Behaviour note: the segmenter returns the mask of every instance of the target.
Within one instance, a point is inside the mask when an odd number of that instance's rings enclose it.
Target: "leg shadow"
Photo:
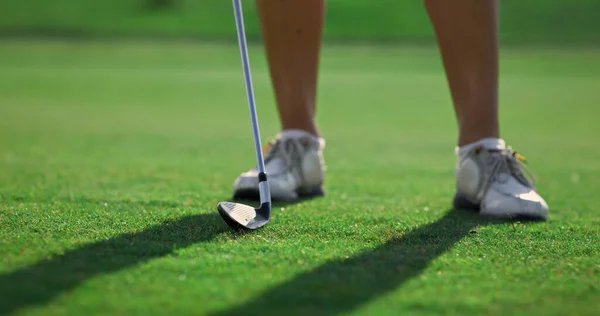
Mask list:
[[[347,313],[365,303],[394,289],[422,273],[433,260],[440,256],[479,226],[502,223],[496,220],[482,218],[474,212],[452,210],[435,222],[415,229],[401,237],[390,240],[376,249],[367,251],[346,259],[338,259],[324,264],[311,271],[301,274],[289,281],[268,290],[256,298],[246,303],[218,313],[214,315],[251,315],[255,314],[294,315],[336,314]]]
[[[42,305],[47,303],[57,296],[78,286],[87,280],[98,275],[112,273],[154,259],[166,256],[177,250],[199,242],[206,242],[211,240],[218,234],[227,230],[217,214],[204,214],[184,217],[176,220],[171,220],[137,233],[126,234],[114,237],[108,240],[96,242],[37,263],[11,272],[0,274],[0,315],[7,315],[25,307]]]

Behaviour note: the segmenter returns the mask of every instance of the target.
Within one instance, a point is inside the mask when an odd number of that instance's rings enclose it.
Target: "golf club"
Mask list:
[[[259,130],[253,89],[247,48],[241,0],[232,0],[234,10],[236,26],[245,82],[248,103],[252,126],[255,149],[259,172],[257,179],[259,183],[260,200],[261,204],[258,208],[239,203],[229,202],[220,202],[217,207],[220,215],[229,226],[235,229],[248,229],[252,230],[260,228],[270,221],[271,205],[270,191],[266,175]]]

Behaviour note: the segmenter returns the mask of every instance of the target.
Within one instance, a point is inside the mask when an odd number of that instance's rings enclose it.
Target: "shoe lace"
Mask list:
[[[489,159],[493,159],[490,175],[484,184],[484,192],[486,192],[497,177],[501,170],[507,170],[509,174],[516,178],[520,182],[524,185],[533,188],[535,185],[535,178],[533,174],[525,165],[527,162],[526,158],[517,152],[510,146],[502,150],[488,150],[491,154]],[[481,147],[477,147],[474,152],[476,154],[480,153],[483,148]]]
[[[530,187],[534,187],[536,182],[534,174],[528,169],[526,165],[527,161],[525,157],[515,151],[509,146],[505,151],[506,158],[504,160],[513,175]]]
[[[286,167],[290,167],[295,165],[299,165],[302,149],[302,144],[300,139],[289,138],[284,140],[278,139],[271,140],[263,149],[263,153],[265,156],[265,164],[269,163],[270,161],[278,158],[283,160]]]

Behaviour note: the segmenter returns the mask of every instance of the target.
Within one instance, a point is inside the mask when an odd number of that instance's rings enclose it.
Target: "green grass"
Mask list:
[[[435,47],[325,46],[319,93],[319,123],[328,143],[325,151],[328,167],[325,198],[274,207],[272,222],[260,231],[247,234],[231,232],[216,214],[216,202],[229,199],[234,178],[255,163],[238,51],[236,46],[150,42],[74,42],[13,40],[0,44],[0,314],[49,315],[146,314],[382,314],[592,315],[600,309],[600,223],[596,196],[600,185],[599,115],[600,59],[598,49],[513,49],[502,51],[501,110],[503,137],[526,156],[552,211],[546,223],[506,223],[483,220],[471,213],[451,211],[456,126],[444,77]],[[263,141],[279,130],[262,50],[252,46],[251,55]]]
[[[93,1],[69,0],[2,0],[0,4],[0,35],[59,35],[112,37],[120,36],[217,38],[227,40],[235,40],[235,32],[231,0],[171,0],[173,5],[158,9],[147,5],[152,0],[115,0]],[[600,21],[598,17],[600,2],[596,0],[501,0],[500,5],[500,37],[503,42],[587,43],[597,45],[600,40]],[[327,0],[325,36],[328,40],[411,41],[432,41],[433,33],[422,1],[406,1],[384,0],[369,1],[347,0]],[[254,0],[244,0],[246,28],[249,37],[257,38],[259,30]]]

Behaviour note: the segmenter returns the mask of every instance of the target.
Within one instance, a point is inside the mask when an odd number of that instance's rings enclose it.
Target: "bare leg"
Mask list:
[[[318,136],[318,131],[314,120],[317,84],[317,76],[320,48],[322,36],[325,6],[324,0],[257,0],[257,4],[264,43],[268,60],[272,82],[274,88],[282,129],[300,129]]]
[[[435,30],[445,69],[450,88],[459,127],[459,146],[474,142],[481,139],[490,137],[499,138],[498,109],[498,69],[497,0],[424,0],[429,15]]]

